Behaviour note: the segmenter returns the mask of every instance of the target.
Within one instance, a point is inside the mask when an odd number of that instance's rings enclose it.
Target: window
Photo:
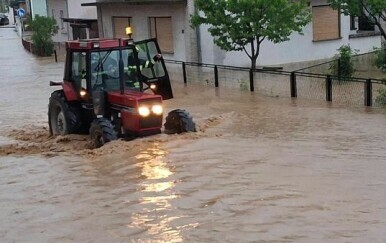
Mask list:
[[[112,50],[110,51],[97,51],[91,52],[91,86],[93,90],[104,90],[109,91],[116,90],[120,90],[120,77],[119,64],[120,54],[119,50]],[[123,79],[124,85],[126,89],[138,89],[140,85],[138,80],[137,67],[134,56],[134,53],[132,49],[126,49],[122,50],[123,70]]]
[[[362,13],[358,18],[358,30],[361,31],[374,31],[375,29],[374,23],[372,23],[368,16],[362,11]]]
[[[162,77],[165,75],[165,70],[164,70],[161,62],[155,62],[153,58],[158,52],[158,51],[155,44],[155,42],[150,41],[152,42],[149,42],[137,45],[138,57],[140,63],[141,69],[141,74],[145,76],[146,78],[150,79]]]
[[[350,30],[365,31],[374,31],[375,29],[375,25],[363,11],[359,17],[352,15],[350,17]]]
[[[85,84],[86,72],[86,53],[84,52],[73,52],[72,55],[72,60],[71,75],[71,79],[75,84],[78,89],[82,86],[84,88]]]
[[[131,26],[131,18],[129,17],[113,17],[113,21],[114,37],[119,38],[127,38],[126,31],[126,27]]]
[[[313,28],[313,41],[331,40],[340,38],[340,15],[338,10],[334,10],[328,5],[324,5],[320,6],[312,6]]]
[[[173,42],[172,17],[151,17],[149,18],[150,26],[150,34],[151,38],[157,38],[161,51],[165,53],[174,53]]]
[[[350,30],[356,30],[357,29],[356,26],[356,17],[352,15],[350,17]]]

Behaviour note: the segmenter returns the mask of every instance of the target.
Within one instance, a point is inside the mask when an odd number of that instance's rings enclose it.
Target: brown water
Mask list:
[[[166,102],[167,109],[184,108],[189,110],[199,127],[199,133],[179,135],[160,135],[129,141],[116,141],[96,150],[89,150],[87,136],[48,137],[46,121],[48,98],[52,89],[48,85],[48,80],[62,80],[63,63],[53,63],[51,58],[36,58],[25,52],[12,29],[0,29],[0,54],[3,61],[0,67],[0,215],[0,242],[386,242],[386,212],[386,142],[384,134],[386,127],[385,111],[378,109],[351,109],[332,106],[324,102],[270,98],[234,90],[216,90],[210,87],[173,84],[176,98]]]

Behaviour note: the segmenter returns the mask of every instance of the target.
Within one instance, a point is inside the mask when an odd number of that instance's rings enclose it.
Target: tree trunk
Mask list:
[[[252,54],[250,60],[251,58],[251,69],[256,69],[257,61],[257,59],[259,55],[260,47],[260,43],[258,39],[256,45],[256,46],[255,48],[254,43],[253,41],[252,48]]]
[[[380,21],[376,21],[375,23],[379,29],[381,33],[382,37],[383,35],[384,40],[386,40],[386,33],[384,29],[383,30],[383,26],[378,22]]]

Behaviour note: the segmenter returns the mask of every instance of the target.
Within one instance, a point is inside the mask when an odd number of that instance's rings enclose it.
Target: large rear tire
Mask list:
[[[50,134],[55,136],[56,135],[64,135],[76,132],[80,128],[81,122],[78,110],[70,105],[67,101],[62,90],[57,90],[52,93],[49,102],[48,117]]]
[[[168,113],[165,124],[164,125],[165,129],[165,133],[169,134],[189,132],[196,132],[196,126],[192,118],[189,113],[185,110],[180,109],[176,109]]]
[[[102,118],[96,118],[92,123],[90,129],[90,133],[91,139],[94,145],[94,147],[98,148],[109,142],[117,139],[117,133],[114,128],[112,124],[108,119]]]

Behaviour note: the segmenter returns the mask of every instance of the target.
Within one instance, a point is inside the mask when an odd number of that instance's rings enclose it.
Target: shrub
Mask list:
[[[353,49],[348,45],[343,45],[338,49],[339,53],[339,54],[335,55],[335,61],[331,63],[329,69],[331,74],[336,76],[351,77],[355,71],[354,67],[354,63],[352,59],[353,55],[357,54],[357,50]]]
[[[378,95],[375,100],[376,103],[382,106],[386,106],[386,89],[378,89],[380,90],[376,90],[378,91]]]
[[[52,40],[52,36],[58,32],[58,27],[54,18],[36,15],[34,19],[28,23],[33,32],[31,39],[34,45],[34,53],[40,56],[48,56],[52,55],[54,48],[54,44]]]
[[[384,43],[383,48],[374,48],[375,52],[374,64],[377,68],[381,69],[385,74],[386,72],[386,43],[385,45]]]

